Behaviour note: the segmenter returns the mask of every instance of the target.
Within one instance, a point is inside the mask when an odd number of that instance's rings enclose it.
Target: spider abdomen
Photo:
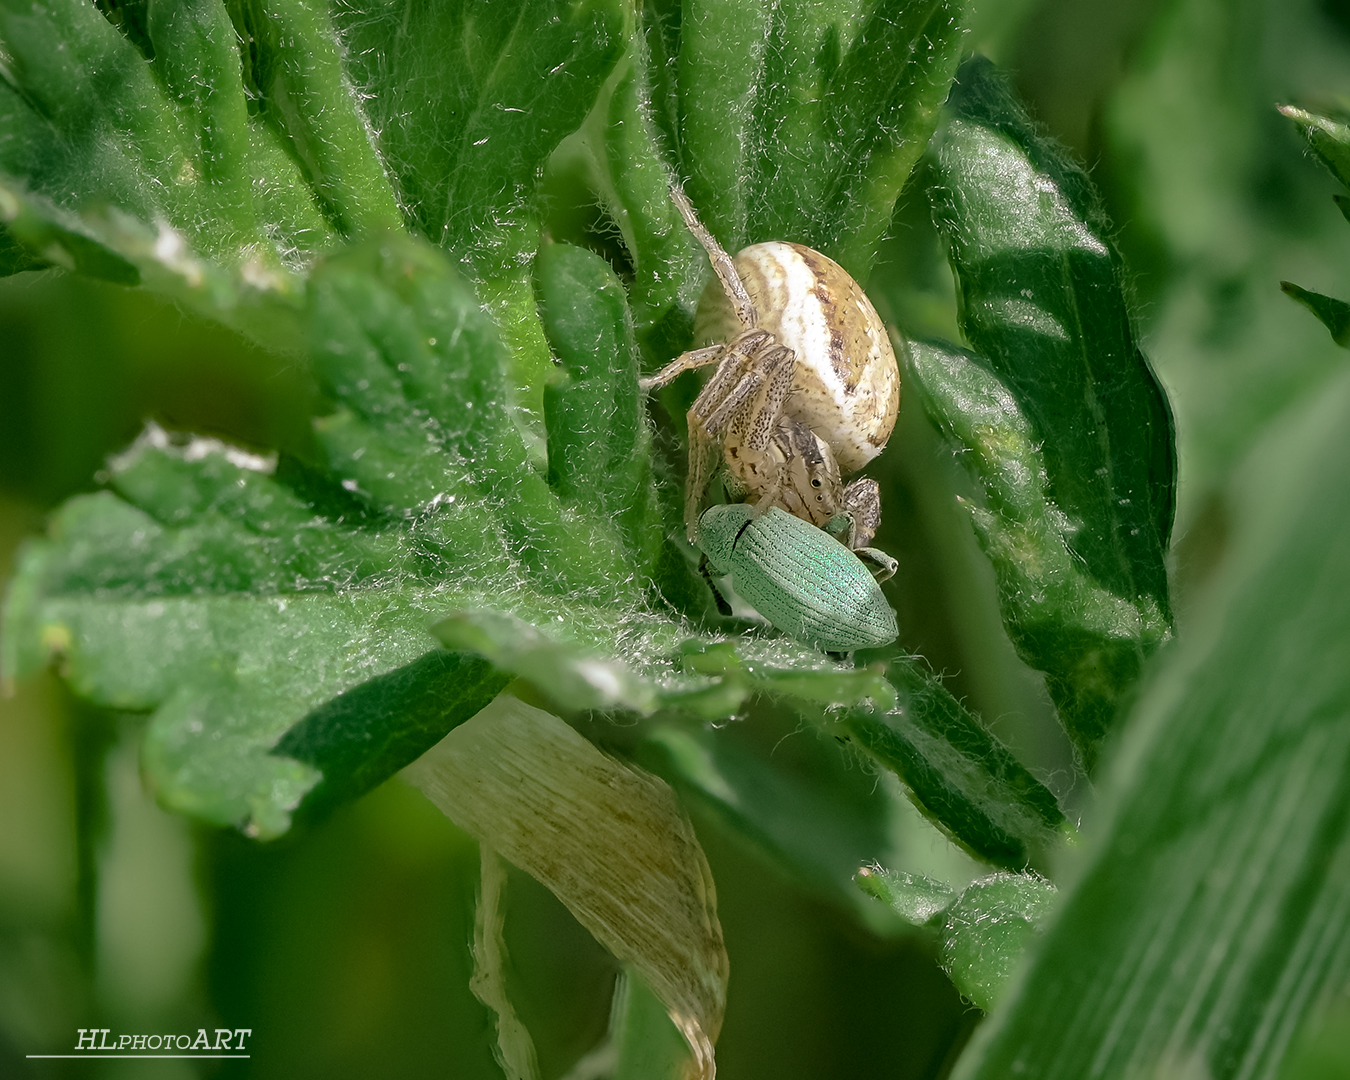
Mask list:
[[[882,450],[894,427],[900,398],[900,379],[895,355],[880,317],[856,281],[833,260],[803,245],[771,240],[744,248],[733,261],[756,310],[757,325],[796,353],[796,367],[785,413],[809,427],[832,448],[842,473],[855,473]],[[695,333],[699,343],[726,342],[743,329],[724,291],[714,278],[702,295],[696,316]]]

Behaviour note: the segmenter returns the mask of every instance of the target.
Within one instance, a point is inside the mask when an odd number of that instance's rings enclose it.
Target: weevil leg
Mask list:
[[[893,557],[878,549],[870,547],[855,548],[855,554],[866,563],[872,564],[871,572],[875,581],[880,583],[890,579],[896,572],[898,568],[898,561]]]
[[[709,568],[706,557],[700,559],[698,569],[711,591],[719,614],[725,617],[730,617],[733,613],[731,606],[723,596],[716,585]]]
[[[754,328],[757,318],[754,306],[731,258],[712,234],[699,220],[691,204],[679,186],[671,185],[670,196],[690,231],[705,249],[713,269],[739,320],[746,329]]]
[[[869,547],[880,524],[881,510],[880,490],[877,481],[870,479],[858,479],[847,485],[842,494],[841,509],[852,516],[847,546],[855,550]]]
[[[667,385],[684,372],[708,366],[718,361],[725,350],[724,345],[715,345],[685,352],[653,375],[639,380],[639,387],[644,393]]]
[[[823,530],[844,546],[848,547],[849,534],[852,527],[852,514],[842,511],[833,516],[828,522],[821,526]]]

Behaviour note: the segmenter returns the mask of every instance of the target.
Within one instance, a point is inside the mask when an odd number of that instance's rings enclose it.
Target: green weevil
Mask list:
[[[774,506],[760,515],[747,503],[713,506],[699,518],[698,542],[708,561],[719,573],[731,576],[734,590],[772,624],[792,638],[827,652],[847,653],[859,648],[883,646],[897,638],[896,618],[869,569],[845,545],[809,523]]]

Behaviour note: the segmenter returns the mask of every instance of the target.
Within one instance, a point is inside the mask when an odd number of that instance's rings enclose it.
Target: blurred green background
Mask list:
[[[327,820],[268,847],[165,814],[141,790],[135,757],[139,719],[82,707],[50,676],[12,688],[0,710],[0,1076],[494,1077],[489,1016],[467,991],[478,856],[474,845],[413,790],[395,780]],[[975,13],[969,43],[1007,67],[1036,116],[1092,169],[1134,276],[1140,331],[1176,409],[1183,470],[1174,567],[1181,622],[1224,552],[1231,527],[1220,485],[1275,416],[1308,400],[1347,359],[1324,329],[1278,291],[1281,278],[1336,296],[1350,292],[1350,232],[1332,202],[1333,181],[1308,158],[1275,103],[1350,103],[1350,1],[1333,0],[987,0]],[[271,355],[146,295],[55,273],[26,273],[0,282],[0,573],[7,577],[14,549],[64,497],[94,488],[104,459],[131,441],[146,420],[309,457],[310,384],[301,362]],[[940,1076],[976,1024],[918,938],[874,933],[828,901],[804,893],[709,819],[695,817],[714,872],[733,973],[718,1066],[723,1077]],[[1043,710],[1034,680],[1002,679],[996,689],[965,682],[955,623],[991,617],[942,587],[941,543],[916,525],[926,492],[904,462],[927,438],[911,404],[885,463],[886,547],[905,561],[897,596],[905,644],[927,656],[1061,792],[1079,803],[1062,747],[1022,715]],[[514,873],[508,893],[507,936],[520,1012],[537,1041],[544,1077],[563,1077],[604,1032],[615,965],[542,886]],[[954,293],[922,195],[910,187],[868,290],[884,315],[910,334],[955,338]],[[177,1032],[252,1027],[251,1062],[31,1062],[23,1055],[70,1048],[76,1028]],[[956,879],[973,871],[880,780],[854,766],[837,781],[860,799],[885,800],[892,824],[890,865]],[[771,745],[817,738],[762,710],[744,723],[745,736]],[[558,234],[568,233],[567,177],[553,177]]]

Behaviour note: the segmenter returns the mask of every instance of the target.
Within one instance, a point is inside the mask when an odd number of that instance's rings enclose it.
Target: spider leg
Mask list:
[[[686,225],[705,249],[713,269],[740,322],[747,330],[755,327],[757,320],[754,306],[731,258],[708,229],[700,222],[690,202],[678,186],[672,184],[670,191],[672,200],[684,219]]]
[[[693,543],[702,500],[710,481],[723,458],[723,438],[727,430],[754,400],[764,382],[763,374],[752,370],[746,373],[708,416],[702,416],[692,407],[688,414],[689,448],[689,466],[686,481],[685,517],[687,530]]]
[[[684,372],[707,366],[718,361],[724,352],[725,346],[715,345],[704,348],[688,351],[682,354],[655,374],[639,380],[639,387],[644,393],[667,385]]]
[[[741,430],[744,426],[744,417],[753,414],[752,406],[765,381],[763,373],[753,369],[746,373],[709,416],[702,421],[708,434],[715,437],[722,437],[730,430]]]
[[[705,421],[742,380],[748,371],[747,358],[739,351],[728,349],[716,371],[706,384],[690,408],[690,413]]]
[[[774,346],[761,352],[757,358],[756,368],[765,378],[767,385],[765,395],[749,418],[741,437],[748,448],[761,453],[767,449],[778,427],[784,405],[790,392],[796,363],[795,352],[784,346]]]
[[[688,417],[688,473],[686,479],[684,512],[687,536],[691,544],[697,544],[697,527],[702,501],[710,481],[722,457],[721,440],[707,430],[705,423],[690,410]]]

